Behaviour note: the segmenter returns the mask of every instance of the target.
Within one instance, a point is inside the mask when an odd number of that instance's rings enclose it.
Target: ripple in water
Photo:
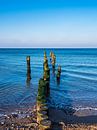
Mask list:
[[[62,66],[62,70],[61,79],[60,85],[57,85],[56,81],[56,77],[53,74],[51,69],[51,79],[50,85],[51,89],[51,93],[49,101],[49,105],[54,107],[63,108],[67,106],[69,106],[75,108],[96,108],[97,106],[96,104],[97,98],[97,49],[46,49],[48,57],[51,50],[53,50],[56,55],[56,69],[59,64]],[[31,106],[35,104],[38,86],[38,82],[41,77],[42,77],[43,71],[43,54],[44,50],[42,49],[0,49],[0,111],[6,111],[12,108],[25,107]],[[31,56],[31,68],[32,72],[31,75],[32,79],[30,85],[31,86],[27,86],[26,79],[26,58],[27,54]],[[52,68],[50,64],[49,62],[50,67]]]

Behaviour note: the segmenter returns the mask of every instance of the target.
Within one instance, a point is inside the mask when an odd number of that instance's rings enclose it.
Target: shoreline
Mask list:
[[[76,111],[75,110],[71,111],[71,109],[69,110],[70,109],[66,110],[60,110],[52,108],[50,108],[50,114],[49,112],[50,119],[53,123],[54,127],[58,128],[58,130],[97,130],[97,110],[95,114],[94,115],[94,111],[91,110],[85,111],[84,110]]]
[[[84,130],[93,130],[97,129],[97,110],[88,109],[84,110],[79,110],[67,109],[65,110],[53,108],[49,108],[49,118],[52,122],[52,130],[56,129],[55,128],[59,130],[66,130],[64,129],[71,130]],[[4,130],[6,128],[33,128],[33,130],[40,130],[38,129],[37,118],[36,109],[36,105],[32,106],[34,107],[27,109],[23,110],[18,110],[15,112],[10,113],[7,115],[3,115],[5,116],[0,117],[0,130]]]
[[[18,128],[16,129],[21,128],[34,128],[36,130],[38,126],[37,121],[36,123],[37,118],[36,111],[36,106],[35,104],[32,108],[26,109],[19,109],[15,111],[8,114],[6,114],[0,117],[0,130],[5,130],[7,128],[14,129]]]

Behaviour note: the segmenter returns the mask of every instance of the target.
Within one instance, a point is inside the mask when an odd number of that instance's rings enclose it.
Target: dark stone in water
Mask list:
[[[16,113],[12,113],[12,117],[14,118],[18,118],[18,114]]]

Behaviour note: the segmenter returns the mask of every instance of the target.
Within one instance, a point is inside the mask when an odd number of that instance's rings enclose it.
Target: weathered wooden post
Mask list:
[[[27,81],[30,81],[31,79],[31,73],[30,60],[30,56],[28,56],[26,57],[27,65]]]
[[[52,65],[53,73],[55,73],[55,69],[56,57],[54,53],[52,52],[50,52],[50,58],[51,56],[50,60]]]
[[[48,64],[48,60],[46,54],[46,52],[44,52],[44,62],[43,66],[44,72],[43,78],[46,84],[46,96],[48,97],[50,94],[50,70]]]
[[[53,69],[55,69],[56,57],[53,53],[52,58],[52,65]]]
[[[40,126],[39,130],[51,130],[51,121],[46,119],[45,119],[41,121],[40,122]]]
[[[58,66],[57,75],[56,74],[57,83],[60,84],[60,80],[61,70],[61,66]]]
[[[44,52],[44,59],[43,68],[44,72],[43,79],[42,77],[39,81],[38,91],[37,100],[37,121],[39,124],[39,130],[45,130],[50,129],[51,125],[51,121],[48,120],[48,109],[47,102],[47,98],[49,95],[49,91],[50,93],[49,89],[50,75],[50,71],[48,65],[48,60],[46,54],[46,52]]]
[[[50,55],[50,62],[52,62],[52,54],[53,54],[51,50]]]
[[[39,123],[40,127],[40,129],[38,130],[43,130],[41,129],[46,130],[47,127],[49,128],[52,126],[48,124],[47,126],[45,129],[45,127],[42,123],[41,125],[41,121],[44,121],[42,120],[46,121],[45,120],[48,121],[48,110],[46,96],[46,81],[45,83],[44,79],[41,78],[39,81],[38,93],[37,98],[37,122]]]

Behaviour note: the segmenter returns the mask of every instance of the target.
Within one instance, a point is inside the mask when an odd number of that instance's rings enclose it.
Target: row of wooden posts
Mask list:
[[[30,81],[31,79],[31,73],[30,60],[30,56],[28,56],[26,57],[27,65],[27,81]],[[50,52],[50,59],[52,66],[53,72],[55,72],[55,68],[56,58],[55,54],[52,52]],[[62,66],[58,66],[56,77],[58,83],[60,81],[61,67]],[[45,56],[46,52],[45,54],[44,52],[44,58]]]
[[[42,130],[47,130],[51,129],[51,121],[49,119],[49,114],[47,100],[50,95],[50,71],[48,63],[48,61],[47,56],[45,51],[44,53],[44,57],[43,70],[43,74],[42,78],[40,78],[38,86],[37,101],[37,122],[39,125],[39,129]],[[30,60],[30,56],[27,56],[27,80],[31,80],[31,75]],[[53,71],[55,71],[55,67],[56,59],[55,55],[52,51],[50,54],[50,59],[52,66]],[[61,68],[59,65],[56,76],[57,82],[61,81],[60,80]]]
[[[48,117],[48,111],[47,98],[49,97],[50,93],[50,70],[48,64],[48,60],[46,54],[46,52],[44,52],[44,56],[43,71],[43,79],[42,77],[39,81],[39,84],[37,98],[37,122],[39,123],[40,129],[40,130],[44,130],[52,128],[51,127],[51,122]]]

